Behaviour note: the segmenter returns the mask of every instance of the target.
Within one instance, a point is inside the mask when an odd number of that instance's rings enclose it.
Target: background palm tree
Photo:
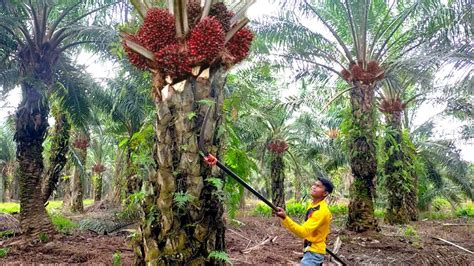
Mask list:
[[[424,44],[436,42],[438,36],[446,36],[456,22],[451,15],[454,9],[437,2],[427,1],[399,1],[393,2],[365,0],[361,1],[291,1],[293,10],[281,12],[278,17],[264,20],[259,30],[268,46],[276,46],[278,52],[272,53],[279,56],[281,65],[292,65],[296,70],[296,78],[305,78],[310,81],[331,81],[331,77],[339,77],[347,82],[349,88],[344,90],[350,92],[351,120],[349,131],[349,159],[353,175],[355,179],[352,186],[347,225],[350,230],[357,231],[373,230],[377,228],[377,222],[374,216],[373,200],[375,191],[374,180],[377,170],[375,139],[376,119],[374,105],[374,93],[380,82],[399,60],[408,57]],[[324,32],[310,25],[307,21],[317,21],[322,24]],[[462,4],[450,4],[462,7]],[[460,12],[465,12],[465,8],[461,8]]]
[[[29,2],[5,1],[0,2],[1,7],[0,34],[2,41],[2,49],[0,73],[10,73],[1,76],[4,89],[11,88],[15,85],[21,85],[23,99],[16,113],[16,121],[15,140],[17,144],[17,157],[19,164],[21,213],[20,218],[22,232],[28,236],[35,236],[42,232],[47,234],[54,231],[43,205],[41,194],[36,191],[43,175],[43,164],[42,147],[48,126],[47,118],[49,113],[48,97],[53,93],[55,80],[56,66],[68,50],[82,44],[106,45],[105,39],[112,40],[114,37],[104,38],[111,31],[106,28],[86,24],[83,19],[96,10],[89,10],[90,6],[79,6],[81,2],[73,4],[59,3],[53,6],[49,1],[38,0]],[[5,78],[18,77],[8,82]]]
[[[43,179],[43,188],[42,186],[43,200],[46,202],[56,188],[61,173],[67,161],[67,156],[69,152],[69,141],[71,128],[85,128],[88,123],[90,111],[89,112],[90,105],[87,97],[85,94],[86,90],[98,90],[97,86],[83,68],[71,64],[68,60],[64,60],[60,68],[56,74],[56,81],[54,93],[50,96],[53,116],[55,119],[54,129],[50,134],[51,147],[49,151],[49,159],[48,166]]]
[[[0,129],[0,174],[1,178],[0,183],[1,188],[0,199],[4,202],[11,201],[11,187],[14,176],[14,170],[16,165],[15,154],[15,148],[13,140],[13,131],[8,124],[4,124]]]

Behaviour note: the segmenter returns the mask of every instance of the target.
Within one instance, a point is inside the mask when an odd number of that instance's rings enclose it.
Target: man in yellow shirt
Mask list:
[[[305,239],[304,248],[304,255],[300,265],[302,266],[317,265],[322,265],[325,252],[326,254],[326,244],[325,242],[330,229],[330,224],[332,217],[325,200],[326,196],[333,192],[333,184],[328,179],[320,178],[312,185],[311,190],[312,202],[308,208],[306,213],[305,222],[301,225],[297,223],[287,216],[283,208],[278,208],[277,216],[282,219],[283,226],[299,237]]]

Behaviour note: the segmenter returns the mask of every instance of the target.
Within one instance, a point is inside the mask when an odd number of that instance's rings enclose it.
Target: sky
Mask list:
[[[110,62],[104,62],[99,60],[98,56],[83,52],[77,56],[77,62],[86,66],[87,71],[99,82],[109,78],[115,77],[115,66]],[[457,132],[464,123],[450,118],[436,119],[436,133],[439,138],[448,136],[452,138],[456,138]],[[279,7],[268,0],[258,0],[254,5],[249,8],[247,15],[251,21],[260,18],[261,16],[274,14],[278,12]],[[445,108],[445,104],[441,103],[436,104],[432,103],[424,103],[415,115],[414,125],[420,125],[441,111]],[[0,123],[3,122],[8,115],[14,112],[21,99],[20,90],[16,89],[9,93],[6,102],[0,102]],[[467,161],[474,162],[474,143],[465,143],[461,141],[457,141],[456,146],[460,148],[462,157]],[[296,92],[296,90],[291,90],[283,91],[281,97],[285,98]]]

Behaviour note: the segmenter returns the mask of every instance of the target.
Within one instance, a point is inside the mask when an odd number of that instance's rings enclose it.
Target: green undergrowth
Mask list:
[[[62,233],[69,234],[75,229],[76,229],[80,226],[78,224],[67,218],[59,214],[53,214],[55,215],[50,215],[52,222],[56,229],[57,230]]]
[[[5,213],[13,214],[21,212],[20,211],[20,204],[16,202],[3,202],[1,203],[0,204],[0,212]],[[55,213],[60,211],[62,207],[63,203],[63,201],[49,201],[49,202],[46,208],[49,214],[50,213]],[[93,200],[91,199],[87,199],[83,201],[84,206],[88,206],[93,204]]]
[[[451,208],[437,208],[434,210],[427,212],[420,213],[420,219],[438,220],[442,219],[465,218],[474,218],[474,204],[470,202],[461,205],[454,210]],[[303,218],[306,212],[306,203],[295,202],[294,200],[289,200],[286,205],[286,212],[289,216],[301,219]],[[338,204],[334,205],[330,205],[329,208],[333,216],[333,218],[336,222],[340,220],[343,221],[345,216],[348,214],[348,206],[343,204]],[[251,212],[252,215],[257,216],[269,217],[273,214],[271,208],[262,202],[258,202]],[[377,208],[374,212],[375,216],[380,219],[383,219],[385,215],[385,210]]]

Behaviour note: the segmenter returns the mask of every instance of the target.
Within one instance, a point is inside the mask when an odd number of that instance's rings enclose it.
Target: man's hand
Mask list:
[[[274,214],[278,217],[282,219],[285,219],[286,218],[286,214],[283,208],[277,207],[277,212]]]

